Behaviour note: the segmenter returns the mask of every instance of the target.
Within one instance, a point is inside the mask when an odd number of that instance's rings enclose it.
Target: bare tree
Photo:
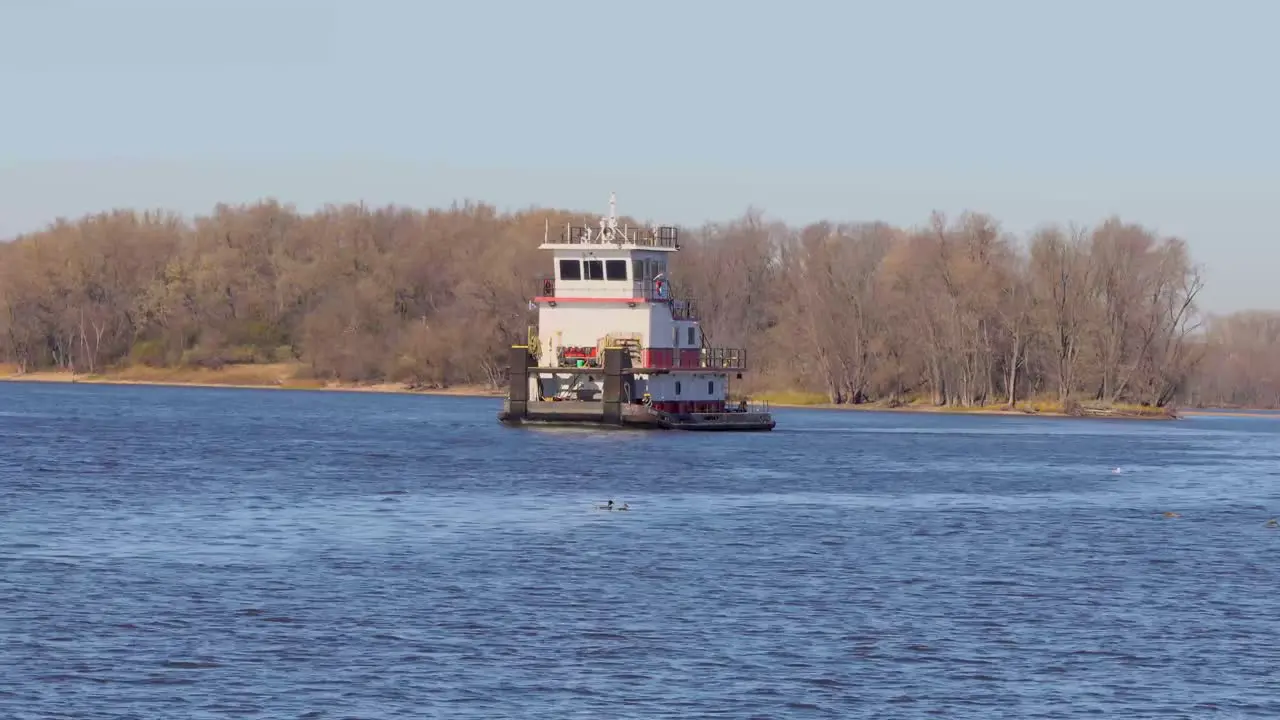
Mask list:
[[[879,223],[816,223],[793,229],[752,208],[737,219],[686,230],[671,271],[675,291],[698,307],[705,343],[748,349],[753,388],[818,392],[834,403],[926,401],[959,406],[1020,402],[1048,389],[1063,405],[1078,399],[1163,405],[1181,402],[1280,406],[1280,321],[1275,314],[1245,313],[1202,321],[1196,301],[1204,283],[1183,242],[1111,217],[1094,229],[1043,227],[1022,243],[990,216],[969,212],[950,219],[936,213],[919,227],[902,229]],[[95,373],[126,364],[221,366],[230,363],[288,362],[315,376],[353,382],[391,380],[418,385],[504,382],[506,348],[536,322],[526,305],[548,262],[537,249],[544,227],[597,219],[546,208],[505,214],[478,202],[428,210],[336,204],[305,214],[272,199],[245,205],[223,205],[190,220],[166,212],[117,210],[64,221],[0,245],[0,360],[23,369],[58,368]]]
[[[1051,354],[1059,399],[1064,404],[1076,389],[1080,355],[1084,340],[1083,335],[1090,317],[1090,288],[1093,266],[1085,245],[1085,231],[1074,227],[1068,234],[1057,228],[1046,228],[1033,235],[1031,246],[1031,273],[1034,290],[1037,294],[1038,324],[1045,329],[1048,349]]]

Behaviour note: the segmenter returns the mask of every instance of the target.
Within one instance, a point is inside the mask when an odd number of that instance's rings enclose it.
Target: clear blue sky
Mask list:
[[[537,204],[604,211],[609,190],[618,190],[621,210],[644,218],[682,222],[730,218],[752,204],[796,224],[819,218],[919,223],[932,211],[986,210],[1020,233],[1044,221],[1094,223],[1112,212],[1188,239],[1208,271],[1208,308],[1280,307],[1280,237],[1272,207],[1280,194],[1279,2],[1173,0],[784,2],[701,0],[635,2],[432,0],[0,0],[0,237],[36,228],[54,218],[118,206],[163,207],[196,214],[216,203],[274,196],[307,210],[325,202],[359,200],[429,206],[471,197],[513,209]]]

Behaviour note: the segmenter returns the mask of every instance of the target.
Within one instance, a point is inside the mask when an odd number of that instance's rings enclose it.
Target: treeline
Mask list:
[[[1003,404],[1032,397],[1168,405],[1174,401],[1271,407],[1280,404],[1280,314],[1247,313],[1205,321],[1195,303],[1203,282],[1184,242],[1114,218],[1092,229],[1045,227],[1028,238],[1012,237],[987,215],[934,216],[921,228],[820,223],[793,229],[750,212],[735,221],[682,231],[683,251],[673,259],[673,289],[698,303],[708,343],[749,350],[752,388],[819,391],[836,403],[920,399],[951,405]],[[119,364],[216,367],[231,363],[297,363],[303,374],[342,381],[400,381],[422,385],[501,383],[508,347],[537,320],[526,304],[551,262],[538,248],[547,221],[553,229],[594,219],[562,211],[535,210],[506,214],[479,203],[425,211],[346,205],[303,214],[273,201],[238,207],[224,206],[191,221],[165,212],[116,211],[60,223],[0,245],[0,357],[24,370],[63,369],[96,374]]]

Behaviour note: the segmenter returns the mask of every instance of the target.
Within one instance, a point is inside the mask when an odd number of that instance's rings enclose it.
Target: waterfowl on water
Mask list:
[[[1265,527],[1270,528],[1276,528],[1280,527],[1280,522],[1276,518],[1272,518],[1265,523]]]

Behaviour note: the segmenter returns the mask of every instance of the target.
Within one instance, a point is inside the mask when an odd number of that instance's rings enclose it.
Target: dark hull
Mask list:
[[[675,422],[666,425],[665,429],[675,430],[711,432],[716,431],[741,432],[765,432],[773,430],[776,424],[772,419],[752,422],[734,423],[708,423],[704,422],[684,423]]]
[[[652,411],[648,407],[627,405],[622,408],[621,417],[614,421],[607,420],[603,403],[581,402],[530,402],[525,404],[524,413],[513,413],[507,404],[498,415],[499,421],[510,426],[581,426],[602,428],[731,432],[754,432],[771,431],[776,424],[769,413],[755,412],[733,412],[710,414],[674,415]]]

